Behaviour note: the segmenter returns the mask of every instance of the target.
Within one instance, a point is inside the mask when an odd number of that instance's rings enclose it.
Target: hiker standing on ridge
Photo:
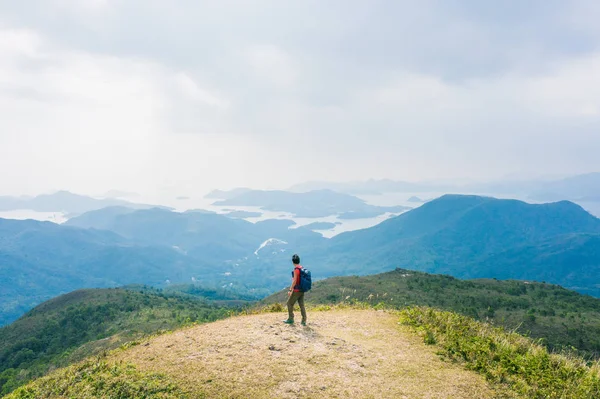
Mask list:
[[[292,283],[288,292],[287,309],[288,307],[288,319],[283,322],[287,324],[294,324],[294,313],[293,309],[296,302],[297,301],[299,305],[302,317],[301,325],[306,325],[307,318],[304,301],[304,292],[310,290],[311,282],[310,272],[304,270],[300,263],[300,257],[295,253],[292,258],[292,261],[294,265],[294,269],[292,273]]]

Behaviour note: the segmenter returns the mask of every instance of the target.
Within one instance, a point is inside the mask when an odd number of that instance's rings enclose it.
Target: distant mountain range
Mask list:
[[[456,186],[449,184],[426,183],[416,182],[396,181],[388,179],[371,179],[366,181],[344,182],[332,182],[314,181],[297,184],[289,188],[289,191],[296,192],[306,192],[318,190],[331,190],[342,193],[362,195],[402,192],[410,193],[415,192],[442,192],[453,191]]]
[[[494,278],[545,281],[600,297],[600,221],[577,205],[566,201],[549,204],[533,205],[518,201],[475,196],[447,195],[367,229],[344,233],[329,239],[304,227],[289,229],[295,222],[287,220],[269,220],[253,223],[219,214],[200,212],[180,213],[162,209],[134,210],[121,207],[112,207],[90,212],[70,220],[64,225],[31,221],[0,220],[0,325],[11,321],[33,306],[53,296],[79,288],[115,286],[136,283],[163,286],[173,283],[189,283],[193,281],[240,290],[255,296],[265,295],[288,284],[291,253],[298,252],[306,266],[312,269],[315,278],[354,274],[366,275],[401,268],[453,275],[460,278]]]
[[[371,179],[366,181],[346,182],[308,182],[295,185],[289,188],[290,191],[297,192],[305,192],[313,190],[317,190],[330,189],[339,192],[358,195],[375,195],[389,193],[468,193],[525,194],[530,193],[543,187],[545,181],[539,180],[509,180],[492,182],[472,183],[417,182],[397,181],[386,179]]]
[[[104,228],[116,233],[139,245],[164,246],[175,250],[193,264],[199,262],[210,266],[210,270],[204,270],[191,275],[182,281],[188,281],[193,276],[204,283],[232,284],[236,287],[245,289],[250,286],[257,294],[266,293],[270,290],[281,286],[280,274],[289,267],[291,251],[307,252],[311,248],[320,246],[326,239],[320,234],[303,227],[290,229],[295,223],[290,220],[267,220],[255,223],[218,214],[201,212],[192,212],[180,213],[157,209],[143,210],[122,214],[110,209],[96,211],[68,221],[66,226],[74,226],[82,228]],[[274,239],[281,243],[276,249],[269,247],[268,242]]]
[[[231,210],[224,214],[228,216],[228,217],[237,218],[253,218],[262,216],[262,212],[257,212],[238,210]]]
[[[388,179],[371,179],[366,181],[346,182],[322,182],[316,181],[303,183],[292,186],[289,190],[295,192],[304,192],[328,189],[343,193],[354,194],[415,193],[437,193],[494,194],[515,194],[539,201],[556,201],[561,200],[584,201],[600,201],[600,173],[589,173],[556,180],[538,179],[514,180],[505,180],[490,182],[458,184],[448,183],[395,181]]]
[[[163,246],[175,249],[181,253],[194,258],[203,260],[213,265],[222,262],[231,261],[245,257],[253,253],[265,240],[275,237],[289,243],[294,246],[312,244],[323,240],[321,235],[304,228],[289,229],[295,222],[288,220],[270,220],[254,223],[217,214],[193,212],[180,213],[157,209],[122,212],[122,208],[107,208],[99,211],[94,211],[68,221],[64,225],[82,228],[99,228],[109,230],[139,245]]]
[[[394,213],[400,213],[411,208],[401,206],[385,207],[370,205],[363,200],[353,196],[329,190],[318,190],[301,193],[282,191],[274,191],[251,190],[235,195],[226,194],[228,198],[213,203],[218,206],[255,206],[268,211],[293,213],[296,217],[316,218],[339,214],[343,218],[347,219],[360,218],[369,218],[381,215],[387,212]]]
[[[546,183],[532,193],[530,197],[535,200],[548,201],[566,200],[581,201],[591,201],[600,202],[600,173],[592,173],[581,175]]]
[[[600,221],[577,205],[566,201],[548,204],[534,205],[518,201],[475,196],[446,195],[409,212],[381,223],[373,228],[341,234],[333,238],[313,254],[315,264],[322,265],[321,272],[329,277],[339,273],[338,265],[342,265],[346,273],[370,274],[398,267],[436,273],[442,273],[464,278],[508,278],[551,282],[586,293],[600,295]]]
[[[193,280],[214,285],[230,285],[232,289],[251,290],[258,297],[281,285],[277,270],[288,269],[291,249],[304,250],[319,245],[325,238],[305,228],[288,229],[295,222],[284,220],[271,220],[255,223],[216,214],[201,212],[178,213],[163,209],[133,210],[121,207],[109,207],[74,218],[63,225],[45,222],[0,219],[0,325],[10,322],[37,304],[54,296],[80,288],[109,287],[138,283],[161,287],[171,283],[189,283]],[[286,243],[276,253],[265,251],[255,252],[264,242],[275,237]]]
[[[72,216],[81,214],[89,211],[96,210],[112,206],[121,206],[136,209],[146,209],[156,207],[156,205],[141,204],[129,202],[124,200],[108,198],[102,199],[98,199],[71,193],[67,191],[60,191],[53,194],[46,194],[33,197],[20,197],[0,196],[0,211],[7,211],[27,209],[42,212],[62,212]],[[162,209],[167,207],[158,206]]]
[[[10,322],[37,304],[54,296],[80,288],[95,287],[109,287],[137,283],[143,283],[161,286],[168,279],[176,281],[189,281],[191,276],[212,273],[213,268],[197,260],[192,261],[175,249],[164,246],[138,245],[108,230],[82,229],[59,225],[50,222],[22,221],[0,219],[0,325]]]

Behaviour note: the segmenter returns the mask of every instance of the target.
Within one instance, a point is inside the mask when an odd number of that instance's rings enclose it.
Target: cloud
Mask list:
[[[227,102],[200,87],[184,72],[171,70],[149,60],[90,53],[61,48],[40,38],[35,32],[24,30],[0,30],[0,47],[2,51],[0,62],[0,126],[1,170],[12,172],[6,188],[21,192],[55,189],[74,187],[91,191],[97,186],[110,187],[114,184],[145,188],[151,187],[155,165],[170,168],[161,160],[171,158],[182,152],[173,147],[170,154],[160,154],[166,137],[178,132],[186,115],[181,113],[182,108],[197,121],[215,121],[215,113],[227,108]],[[205,157],[212,149],[195,147],[196,156]],[[32,187],[32,181],[50,183]],[[171,173],[182,173],[179,168],[173,167]]]
[[[34,56],[40,43],[40,39],[35,32],[25,29],[6,29],[0,37],[0,56],[4,60],[20,55],[30,56]]]
[[[349,180],[377,177],[413,179],[449,177],[487,178],[511,173],[566,174],[600,169],[598,130],[600,126],[600,31],[596,22],[597,1],[474,2],[470,1],[330,1],[281,2],[272,0],[212,2],[181,0],[175,4],[157,1],[57,0],[3,3],[0,10],[0,169],[14,170],[3,190],[21,192],[66,188],[102,191],[117,187],[148,190],[177,186],[193,192],[236,185],[287,186],[298,180],[330,179]]]
[[[174,82],[179,90],[192,101],[203,103],[214,107],[223,109],[228,107],[227,101],[222,99],[199,87],[193,79],[184,72],[178,72],[173,77]]]
[[[296,69],[294,62],[288,54],[275,45],[262,45],[254,45],[245,50],[245,57],[252,71],[260,81],[268,85],[273,85],[277,88],[282,89],[289,89],[296,83]]]
[[[550,73],[533,78],[525,83],[525,99],[533,103],[536,110],[543,112],[546,117],[566,117],[575,118],[582,115],[592,116],[597,114],[589,111],[600,108],[600,52],[584,57],[571,59],[556,66]]]

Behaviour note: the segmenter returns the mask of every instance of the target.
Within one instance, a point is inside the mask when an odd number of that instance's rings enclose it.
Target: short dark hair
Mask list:
[[[292,262],[295,264],[300,264],[300,257],[296,254],[295,253],[292,257]]]

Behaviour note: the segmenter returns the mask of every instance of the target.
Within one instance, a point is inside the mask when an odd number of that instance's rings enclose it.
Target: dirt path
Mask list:
[[[161,372],[171,376],[185,388],[209,398],[451,398],[493,398],[493,393],[481,377],[456,365],[443,362],[435,355],[434,349],[423,344],[422,339],[398,324],[395,315],[386,312],[369,310],[342,310],[344,311],[311,312],[308,327],[283,325],[283,313],[274,313],[237,317],[187,329],[155,338],[147,343],[117,354],[117,358],[135,363],[141,369]]]

